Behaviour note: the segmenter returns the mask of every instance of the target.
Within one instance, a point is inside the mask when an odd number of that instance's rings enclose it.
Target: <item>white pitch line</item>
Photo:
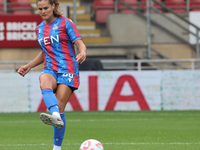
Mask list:
[[[82,120],[76,119],[78,120],[67,120],[67,122],[108,122],[123,121],[142,121],[157,120],[164,120],[162,119],[156,119],[152,118],[154,119],[142,118],[144,119],[94,119]]]
[[[101,143],[104,145],[199,145],[200,143],[200,142],[196,143],[187,143],[176,142],[172,143]]]
[[[88,119],[84,120],[82,119],[66,120],[66,122],[108,122],[123,121],[148,121],[152,120],[154,121],[159,120],[157,121],[162,120],[163,120],[162,118],[156,119],[158,118],[151,118],[153,119],[145,118],[139,118],[137,119]],[[31,123],[29,122],[34,123],[41,122],[40,120],[36,121],[37,120],[33,121],[24,120],[20,121],[0,121],[0,125],[2,123],[28,123],[26,122]]]
[[[185,142],[187,143],[178,142],[175,142],[171,143],[102,143],[102,145],[200,145],[200,142],[195,143],[191,143],[187,142],[189,143]],[[21,147],[25,147],[30,146],[28,147],[40,146],[44,146],[51,145],[53,144],[48,144],[43,143],[39,144],[0,144],[0,147],[18,147],[16,146]],[[70,146],[71,144],[71,146],[76,145],[81,145],[81,143],[71,143],[67,144],[63,143],[62,145],[66,145]]]
[[[200,116],[200,113],[196,114],[188,113],[180,113],[180,112],[175,114],[167,113],[166,112],[162,113],[139,113],[141,112],[132,113],[126,112],[128,113],[124,112],[115,112],[117,113],[113,112],[112,113],[108,112],[110,113],[102,112],[104,113],[99,112],[101,113],[95,112],[77,112],[73,113],[69,112],[69,115],[75,115],[79,114],[86,115],[100,115],[98,114],[105,115],[130,115],[135,116],[139,115],[138,116],[142,115],[153,116]],[[68,113],[67,111],[66,115]]]

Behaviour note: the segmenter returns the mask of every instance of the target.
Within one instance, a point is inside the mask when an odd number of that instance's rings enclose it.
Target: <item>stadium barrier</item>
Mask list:
[[[200,110],[200,91],[199,93],[200,86],[199,82],[200,78],[200,70],[173,70],[169,71],[167,70],[163,71],[159,70],[160,71],[80,71],[80,89],[74,92],[65,110],[68,111],[103,111],[107,110],[120,111],[161,110]],[[12,72],[8,73],[0,73],[1,84],[0,85],[0,113],[21,112],[31,112],[48,111],[42,99],[41,92],[39,88],[39,72],[31,72],[24,77],[22,77],[16,73]]]

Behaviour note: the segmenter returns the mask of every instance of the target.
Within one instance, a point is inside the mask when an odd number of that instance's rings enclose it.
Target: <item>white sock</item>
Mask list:
[[[53,112],[52,115],[59,116],[57,117],[61,118],[60,113],[56,112]]]
[[[54,145],[53,150],[61,150],[61,146],[58,146]]]

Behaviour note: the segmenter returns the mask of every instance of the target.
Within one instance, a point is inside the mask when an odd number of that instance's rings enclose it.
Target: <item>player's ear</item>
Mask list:
[[[52,6],[53,10],[55,9],[55,4],[54,2]]]

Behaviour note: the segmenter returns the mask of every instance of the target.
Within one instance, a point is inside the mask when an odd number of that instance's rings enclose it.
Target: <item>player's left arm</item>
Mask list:
[[[74,43],[77,47],[79,51],[79,53],[76,57],[77,62],[81,64],[86,60],[86,55],[87,49],[85,45],[81,39],[77,39]]]

